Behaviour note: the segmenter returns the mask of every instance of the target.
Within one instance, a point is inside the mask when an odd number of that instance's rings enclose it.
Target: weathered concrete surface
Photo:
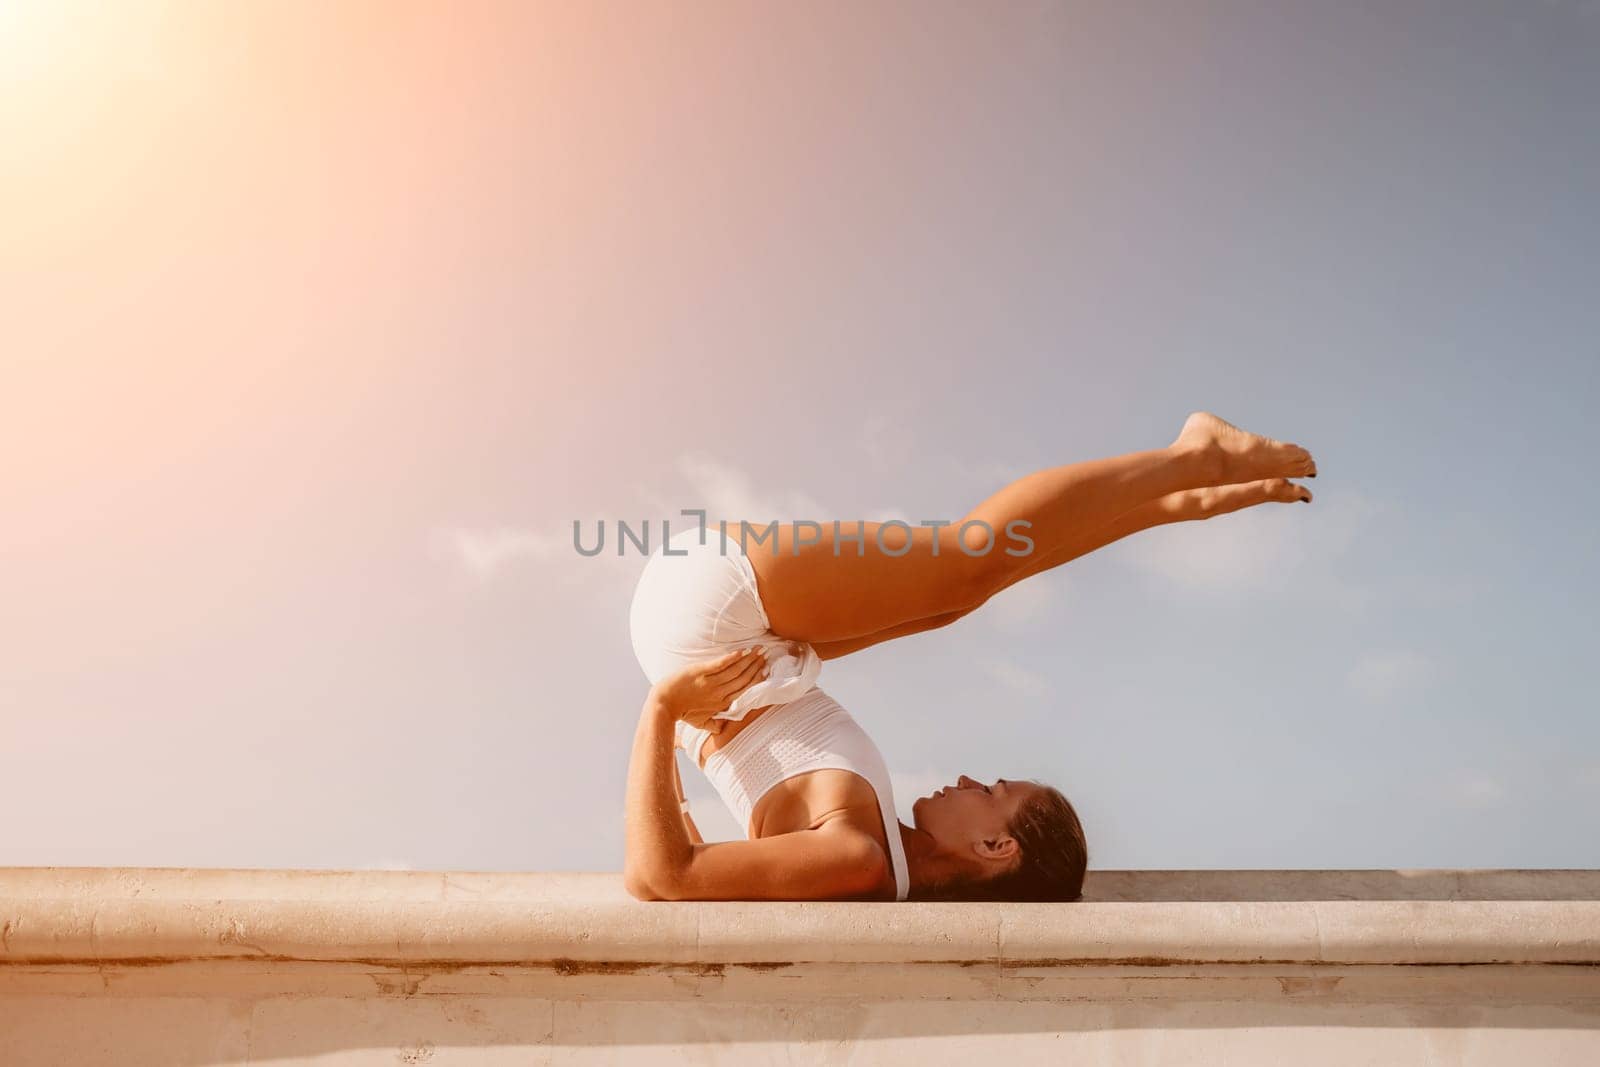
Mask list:
[[[668,1060],[704,1062],[954,1062],[982,1053],[1089,1063],[1224,1062],[1600,1063],[1600,872],[1093,872],[1084,904],[637,904],[611,875],[166,869],[0,868],[0,1064],[325,1062],[500,1063]]]

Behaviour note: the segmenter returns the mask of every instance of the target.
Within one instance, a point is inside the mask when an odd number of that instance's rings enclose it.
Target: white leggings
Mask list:
[[[711,659],[743,647],[760,646],[765,649],[769,675],[744,691],[717,718],[740,720],[753,708],[791,702],[813,688],[822,663],[811,644],[782,638],[772,632],[758,590],[754,569],[735,538],[730,538],[724,551],[719,531],[710,526],[676,532],[670,540],[671,556],[658,549],[648,561],[634,591],[629,618],[631,641],[639,664],[652,684],[686,664]]]

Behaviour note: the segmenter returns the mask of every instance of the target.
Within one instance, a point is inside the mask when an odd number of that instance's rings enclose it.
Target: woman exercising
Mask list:
[[[706,527],[676,533],[647,563],[630,606],[630,631],[636,655],[652,685],[636,729],[627,781],[625,882],[639,899],[903,900],[908,899],[1072,901],[1080,896],[1088,852],[1077,814],[1061,792],[1039,782],[1001,779],[986,785],[966,776],[914,802],[912,827],[898,822],[884,759],[853,717],[814,684],[821,663],[888,640],[950,624],[1010,585],[1152,526],[1211,517],[1266,502],[1311,501],[1311,492],[1290,478],[1315,477],[1315,463],[1306,449],[1244,431],[1208,413],[1194,413],[1168,447],[1041,470],[1012,482],[953,524],[800,523]],[[704,843],[688,815],[673,748],[685,748],[747,831],[748,840]]]

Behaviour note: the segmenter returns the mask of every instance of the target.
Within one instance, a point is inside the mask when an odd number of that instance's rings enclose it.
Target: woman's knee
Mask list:
[[[965,555],[958,553],[958,562],[953,561],[956,573],[951,584],[952,588],[948,605],[950,621],[976,610],[1015,579],[1019,561],[995,549],[983,555]]]
[[[957,610],[948,611],[924,620],[917,630],[931,630],[946,627],[969,614],[974,610],[971,606]]]
[[[980,520],[968,520],[956,527],[951,547],[963,559],[965,591],[960,606],[963,614],[977,608],[998,592],[1016,580],[1019,571],[1029,563],[1030,555],[1020,554],[1022,547],[1018,542],[1007,540],[1005,533]]]

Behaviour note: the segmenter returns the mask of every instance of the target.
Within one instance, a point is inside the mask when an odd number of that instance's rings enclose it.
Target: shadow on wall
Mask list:
[[[20,1011],[0,1028],[0,1048],[9,1064],[228,1064],[336,1058],[353,1062],[489,1064],[511,1062],[683,1062],[742,1065],[790,1056],[802,1062],[940,1062],[979,1055],[1000,1040],[1013,1057],[1026,1062],[1150,1062],[1161,1049],[1178,1062],[1273,1063],[1431,1062],[1439,1049],[1472,1048],[1477,1063],[1592,1064],[1599,1022],[1590,1004],[1326,1003],[1324,997],[1289,994],[1267,1001],[1211,985],[1204,999],[975,1001],[841,999],[794,1003],[669,995],[654,1000],[582,1000],[489,996],[190,998],[66,997],[51,999],[47,1012]],[[1307,1033],[1314,1033],[1315,1056],[1308,1055]]]

